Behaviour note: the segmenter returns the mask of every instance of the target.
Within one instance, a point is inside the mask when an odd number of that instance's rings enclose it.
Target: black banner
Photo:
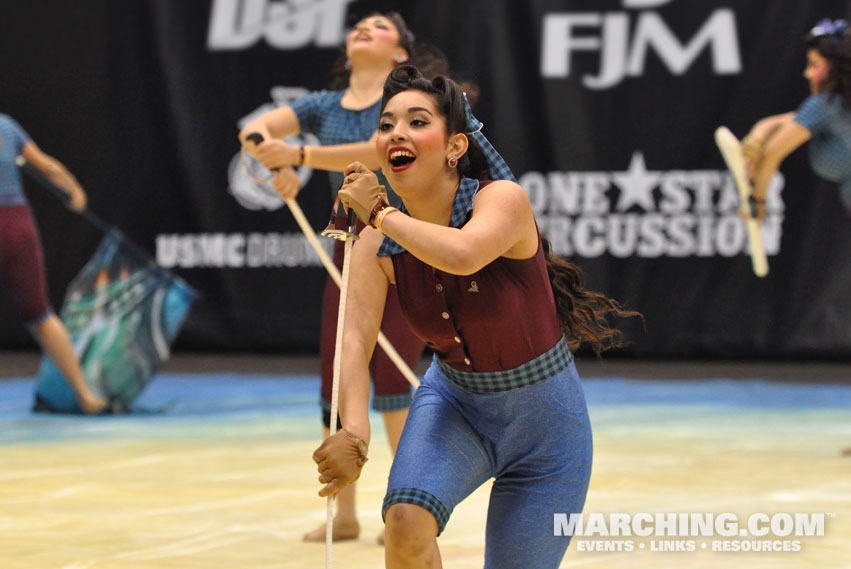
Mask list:
[[[160,265],[183,278],[202,294],[177,341],[176,348],[294,352],[317,351],[324,271],[281,199],[243,175],[236,137],[240,124],[307,91],[324,88],[348,24],[373,11],[399,10],[420,41],[436,45],[448,55],[455,76],[478,83],[481,93],[475,112],[531,197],[539,222],[559,253],[584,267],[589,284],[645,314],[646,330],[628,323],[629,348],[620,353],[645,357],[851,358],[851,223],[832,184],[816,178],[802,149],[786,160],[770,189],[763,235],[771,273],[759,280],[751,271],[744,225],[738,216],[735,189],[712,139],[713,130],[723,123],[741,137],[759,117],[794,110],[807,95],[801,37],[819,18],[847,16],[848,1],[728,0],[423,1],[399,3],[365,0],[265,0],[123,1],[91,0],[70,5],[58,1],[22,4],[0,21],[1,110],[15,117],[43,149],[64,162],[88,190],[91,208],[150,251]],[[98,232],[34,186],[27,189],[42,231],[53,302],[99,243]],[[298,200],[317,232],[326,223],[332,200],[326,173],[300,170],[306,184]],[[30,342],[5,297],[0,302],[0,347],[19,347]]]

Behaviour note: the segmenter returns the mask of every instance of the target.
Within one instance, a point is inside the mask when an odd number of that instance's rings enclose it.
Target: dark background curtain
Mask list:
[[[324,270],[311,255],[287,207],[270,208],[234,195],[240,174],[237,137],[240,120],[306,90],[324,89],[347,25],[374,11],[399,10],[419,40],[437,46],[448,55],[454,76],[475,82],[482,91],[475,112],[531,196],[541,229],[551,236],[557,251],[583,267],[589,287],[603,291],[645,314],[646,328],[634,321],[624,325],[631,345],[619,354],[639,357],[850,358],[851,349],[851,223],[832,184],[814,176],[803,148],[785,160],[771,195],[766,239],[771,273],[762,280],[752,274],[733,189],[711,134],[722,123],[742,137],[760,117],[794,110],[808,94],[801,37],[820,17],[846,17],[846,1],[581,0],[512,2],[508,0],[389,2],[362,0],[130,0],[20,3],[0,19],[0,110],[15,117],[42,148],[68,166],[89,193],[90,207],[202,294],[177,341],[177,349],[303,353],[317,352]],[[42,232],[52,302],[59,308],[66,285],[92,254],[101,235],[29,180],[26,188]],[[325,225],[332,198],[325,172],[303,172],[309,179],[298,200],[316,230]],[[7,297],[0,293],[0,349],[32,346]]]

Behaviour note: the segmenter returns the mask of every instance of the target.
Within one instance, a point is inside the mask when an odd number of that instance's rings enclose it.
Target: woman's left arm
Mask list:
[[[492,182],[477,193],[471,218],[462,228],[453,228],[422,221],[406,215],[395,213],[386,216],[381,224],[383,233],[404,247],[413,255],[425,263],[448,273],[462,275],[472,274],[501,256],[512,258],[529,258],[537,251],[537,232],[531,204],[525,191],[516,183],[504,180]]]
[[[346,167],[354,162],[361,162],[371,170],[378,170],[380,166],[375,145],[376,133],[373,134],[368,141],[346,144],[305,147],[306,154],[304,164],[316,169],[343,172]]]

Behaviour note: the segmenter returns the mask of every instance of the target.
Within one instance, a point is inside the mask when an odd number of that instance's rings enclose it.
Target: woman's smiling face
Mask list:
[[[379,122],[376,146],[382,168],[385,174],[394,186],[393,177],[400,182],[418,173],[422,176],[429,177],[446,167],[447,139],[446,122],[437,109],[433,97],[419,90],[411,89],[397,94],[388,101],[383,110]]]

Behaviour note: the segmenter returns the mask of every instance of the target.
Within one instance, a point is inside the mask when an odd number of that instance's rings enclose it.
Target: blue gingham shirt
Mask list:
[[[367,142],[377,129],[380,109],[380,100],[370,106],[360,110],[344,109],[340,103],[345,91],[333,91],[323,90],[305,95],[292,102],[290,106],[297,116],[301,132],[308,132],[317,136],[323,146]],[[390,203],[398,207],[402,201],[393,191],[383,174],[376,171],[380,183],[387,188]],[[343,173],[330,171],[328,173],[331,190],[336,198],[336,193],[343,181]]]
[[[8,115],[0,113],[0,207],[15,206],[28,204],[23,189],[21,177],[18,168],[15,163],[15,159],[22,151],[24,146],[30,141],[30,137],[16,121]]]
[[[469,104],[467,104],[468,130],[467,134],[476,141],[483,151],[488,163],[491,180],[507,180],[516,182],[516,179],[508,165],[482,132],[483,124],[473,115]],[[479,188],[479,181],[468,178],[462,176],[453,204],[450,227],[462,227],[469,220],[469,215],[473,208],[473,201]],[[378,256],[388,256],[398,254],[406,250],[390,238],[385,236],[378,252]],[[402,203],[398,208],[407,214],[407,211]]]
[[[843,107],[840,96],[827,93],[820,93],[807,98],[796,111],[795,122],[806,128],[812,135],[809,147],[810,163],[816,174],[828,180],[839,183],[841,196],[847,208],[851,211],[851,111]]]

